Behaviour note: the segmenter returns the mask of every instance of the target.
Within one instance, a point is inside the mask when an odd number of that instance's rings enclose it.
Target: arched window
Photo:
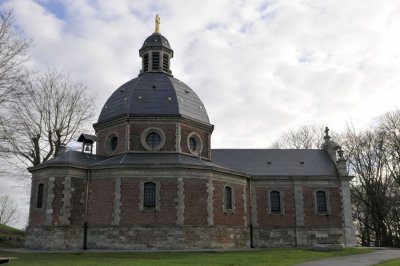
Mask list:
[[[316,194],[317,213],[327,213],[327,206],[326,195],[325,191],[317,191]]]
[[[270,210],[272,213],[281,212],[281,201],[280,192],[278,191],[271,191],[270,194]]]
[[[232,210],[232,188],[230,186],[226,186],[224,190],[225,206],[225,210]]]
[[[156,205],[156,184],[153,182],[147,182],[145,183],[144,184],[144,197],[143,206],[146,208],[154,208]]]
[[[42,208],[43,206],[44,186],[44,184],[42,183],[38,185],[37,198],[37,204],[36,208]]]

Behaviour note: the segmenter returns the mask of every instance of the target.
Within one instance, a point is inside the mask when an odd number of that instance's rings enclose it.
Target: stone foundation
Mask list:
[[[295,230],[292,228],[279,229],[267,228],[259,228],[253,228],[253,243],[254,247],[258,248],[273,247],[288,247],[295,246]]]
[[[113,226],[91,227],[89,225],[87,239],[87,249],[118,249],[147,250],[151,249],[158,250],[189,249],[225,249],[246,248],[250,246],[248,227],[208,226]],[[84,232],[83,227],[63,226],[46,226],[42,227],[31,227],[26,230],[26,247],[34,249],[55,250],[78,250],[83,248],[83,242]]]
[[[226,249],[245,248],[250,246],[249,239],[249,232],[247,227],[210,226],[121,226],[117,227],[90,227],[88,230],[88,249],[123,249],[146,250],[152,249],[159,250],[188,249],[198,248],[203,249]]]
[[[259,227],[253,229],[253,237],[254,247],[260,248],[267,247],[290,247],[288,246],[306,247],[321,246],[325,247],[352,246],[352,242],[346,245],[344,241],[344,232],[343,228],[273,228]]]
[[[26,233],[25,246],[28,248],[37,249],[52,250],[56,250],[60,249],[65,250],[78,250],[83,248],[83,227],[73,226],[44,226],[40,227],[27,227]]]

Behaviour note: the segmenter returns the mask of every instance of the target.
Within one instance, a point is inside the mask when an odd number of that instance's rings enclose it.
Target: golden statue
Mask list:
[[[158,14],[157,13],[155,20],[155,32],[158,33],[160,32],[160,18]]]

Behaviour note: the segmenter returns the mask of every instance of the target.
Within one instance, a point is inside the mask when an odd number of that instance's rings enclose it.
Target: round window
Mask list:
[[[197,145],[196,139],[192,137],[190,137],[189,140],[189,149],[192,151],[196,151]]]
[[[110,145],[111,151],[115,151],[118,145],[118,137],[116,136],[112,136],[110,140]]]
[[[202,151],[203,146],[201,138],[197,133],[193,132],[191,133],[190,133],[188,137],[187,142],[188,147],[191,154],[198,156]]]
[[[148,151],[158,151],[164,147],[166,139],[165,133],[160,128],[154,127],[150,127],[143,131],[140,138],[141,143],[144,148]]]
[[[161,136],[155,132],[150,132],[146,137],[146,144],[153,149],[157,147],[161,144]]]

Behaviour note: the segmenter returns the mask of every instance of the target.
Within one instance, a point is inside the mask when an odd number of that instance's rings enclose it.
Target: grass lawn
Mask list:
[[[331,251],[319,251],[311,250],[290,248],[292,249],[271,249],[248,251],[212,252],[159,252],[127,253],[104,253],[92,254],[94,253],[68,254],[40,253],[30,254],[0,253],[0,257],[17,257],[18,259],[11,261],[10,265],[59,265],[63,266],[70,265],[148,265],[154,266],[159,265],[280,265],[291,265],[306,261],[320,259],[335,256],[340,256],[367,253],[372,250],[366,249],[353,248]]]
[[[0,248],[9,247],[23,247],[25,232],[21,230],[14,228],[1,224],[0,225]]]
[[[399,266],[400,264],[400,259],[395,259],[391,260],[377,264],[375,265],[378,266]]]

